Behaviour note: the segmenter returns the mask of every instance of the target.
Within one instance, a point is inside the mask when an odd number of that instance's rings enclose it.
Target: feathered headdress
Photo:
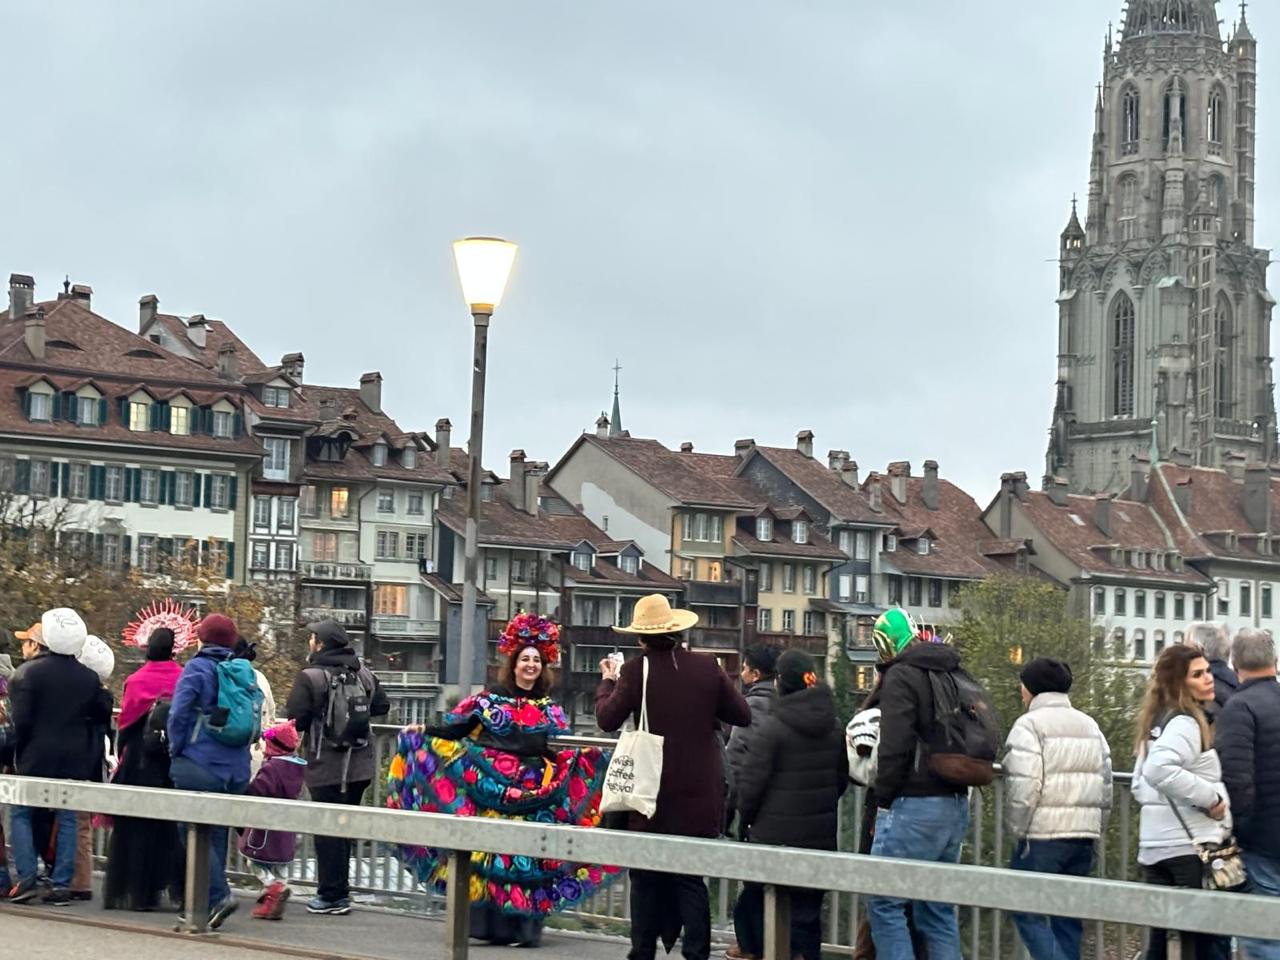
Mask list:
[[[506,627],[498,643],[498,652],[504,656],[508,656],[520,649],[531,646],[538,650],[548,665],[558,662],[560,651],[559,647],[560,627],[556,623],[539,615],[530,613],[521,613],[512,619]]]
[[[180,652],[194,641],[197,618],[196,610],[178,603],[171,599],[155,602],[139,611],[122,632],[123,641],[127,644],[145,648],[153,631],[158,628],[170,628],[174,634],[174,654]]]

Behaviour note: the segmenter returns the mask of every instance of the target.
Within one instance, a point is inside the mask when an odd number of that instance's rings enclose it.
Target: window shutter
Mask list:
[[[153,402],[149,405],[148,412],[148,426],[150,430],[156,431],[160,430],[161,410],[160,403]]]
[[[212,504],[211,497],[213,482],[213,478],[211,475],[206,478],[204,485],[204,491],[203,506],[206,508],[210,508]]]
[[[108,404],[107,399],[103,398],[97,401],[99,405],[99,426],[106,425],[108,414]],[[86,402],[93,402],[90,400],[86,400]]]
[[[22,393],[22,406],[24,417],[30,420],[31,412],[31,395],[29,390],[24,389]]]
[[[160,405],[160,413],[159,417],[160,429],[167,432],[171,429],[171,411],[170,404],[166,401]]]
[[[233,475],[229,478],[228,485],[228,499],[227,508],[234,511],[237,506],[238,477]]]
[[[63,406],[62,401],[62,393],[56,392],[52,395],[51,402],[51,406],[52,414],[51,419],[55,421],[61,419]]]
[[[63,415],[66,420],[74,423],[78,421],[78,413],[79,399],[73,392],[68,392],[63,395]]]
[[[237,439],[242,436],[242,429],[243,419],[242,414],[237,413],[232,415],[232,436]]]
[[[15,488],[16,492],[25,494],[30,492],[30,460],[18,460],[15,465]]]
[[[136,468],[126,468],[125,473],[125,483],[124,500],[131,502],[138,502],[140,499],[140,470]]]
[[[103,546],[104,538],[102,534],[93,534],[92,539],[92,555],[93,559],[96,563],[101,564],[103,559]]]
[[[61,474],[60,488],[64,497],[70,495],[70,481],[71,465],[68,463],[62,463],[60,472]]]
[[[199,432],[211,435],[213,431],[213,412],[211,407],[203,406],[199,408]]]
[[[174,542],[173,538],[167,537],[162,538],[158,538],[156,546],[158,555],[167,558],[172,558],[174,554]]]
[[[128,397],[120,397],[117,404],[121,423],[124,427],[129,427],[128,404]]]
[[[191,506],[199,506],[202,502],[202,496],[201,485],[202,475],[199,473],[192,473],[192,483]]]
[[[89,476],[89,498],[96,500],[103,500],[105,493],[105,475],[106,469],[105,465],[94,465],[90,467]]]
[[[129,570],[132,564],[132,538],[129,534],[121,537],[121,569],[125,571]]]
[[[235,547],[236,545],[234,541],[226,541],[226,561],[225,576],[229,580],[234,579],[235,555]]]
[[[48,467],[48,472],[49,476],[47,492],[50,497],[54,497],[58,496],[59,486],[59,481],[61,473],[59,466],[56,462],[49,462]]]
[[[173,505],[175,497],[176,474],[171,471],[166,471],[161,474],[160,502],[163,504]]]

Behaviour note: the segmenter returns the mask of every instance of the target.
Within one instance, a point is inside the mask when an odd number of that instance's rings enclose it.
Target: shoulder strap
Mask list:
[[[1166,800],[1190,841],[1195,845],[1196,841],[1193,834],[1185,820],[1172,799],[1166,796]]]
[[[649,732],[649,727],[647,711],[647,684],[649,676],[649,661],[647,655],[642,656],[642,670],[643,674],[642,685],[642,699],[640,713],[639,730],[643,732]]]

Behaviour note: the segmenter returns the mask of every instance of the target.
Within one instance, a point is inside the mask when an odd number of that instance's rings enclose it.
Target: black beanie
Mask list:
[[[804,689],[815,684],[818,680],[815,660],[803,651],[792,649],[783,652],[777,659],[777,682],[779,693],[784,696]]]
[[[1048,692],[1069,693],[1072,684],[1073,676],[1070,666],[1061,660],[1050,658],[1039,658],[1027,664],[1020,673],[1021,682],[1033,696]]]
[[[762,674],[766,679],[771,678],[775,675],[780,651],[776,647],[767,645],[759,645],[748,649],[744,656],[746,665]]]
[[[145,659],[149,661],[167,661],[173,659],[175,637],[172,629],[164,627],[157,627],[148,635]]]

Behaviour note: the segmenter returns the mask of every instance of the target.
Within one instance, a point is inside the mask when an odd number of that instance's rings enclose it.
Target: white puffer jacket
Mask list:
[[[1158,862],[1160,851],[1167,850],[1172,857],[1192,844],[1170,804],[1172,800],[1197,843],[1220,843],[1232,834],[1232,822],[1229,808],[1223,821],[1214,821],[1205,813],[1221,799],[1229,804],[1229,797],[1223,784],[1218,754],[1213,748],[1203,749],[1200,726],[1192,716],[1184,714],[1171,717],[1155,734],[1137,760],[1133,781],[1133,795],[1141,803],[1139,850],[1148,855],[1141,862]]]
[[[1019,839],[1099,838],[1112,802],[1112,769],[1109,745],[1093,718],[1071,707],[1068,695],[1060,693],[1042,693],[1033,698],[1026,713],[1018,718],[1008,736],[1003,764],[1007,783],[1007,823],[1012,834]]]

